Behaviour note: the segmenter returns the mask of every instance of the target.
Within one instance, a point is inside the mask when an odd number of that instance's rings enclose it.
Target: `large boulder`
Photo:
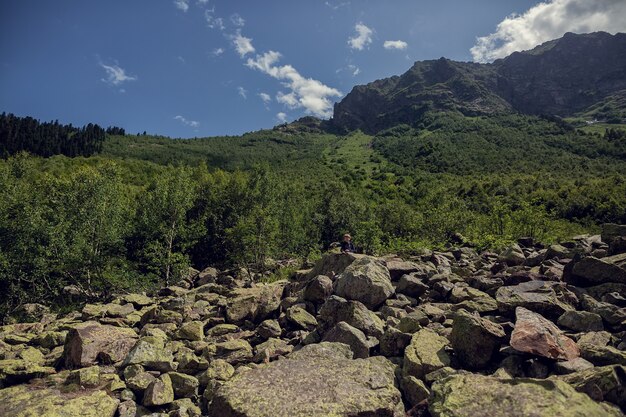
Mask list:
[[[562,327],[578,332],[601,331],[604,329],[601,316],[594,313],[583,311],[567,311],[559,317],[557,324]]]
[[[394,366],[386,359],[382,357],[352,360],[352,353],[347,345],[336,343],[322,343],[307,346],[284,359],[241,372],[225,382],[214,394],[207,414],[223,417],[266,417],[287,416],[294,417],[339,416],[362,416],[399,417],[405,415],[400,393],[394,385]]]
[[[515,328],[511,336],[510,345],[516,350],[541,356],[551,359],[570,360],[580,356],[580,351],[575,342],[563,334],[561,330],[551,322],[540,315],[522,307],[516,308],[516,319]]]
[[[457,374],[433,383],[429,407],[432,417],[474,417],[478,416],[501,417],[515,417],[538,416],[563,417],[597,416],[610,417],[619,417],[623,414],[615,407],[594,401],[584,394],[578,392],[568,384],[557,380],[515,379],[500,379],[474,374]]]
[[[65,343],[64,350],[65,365],[69,368],[77,368],[91,366],[100,363],[106,363],[111,364],[116,363],[124,359],[135,344],[137,340],[138,336],[132,329],[103,325],[97,322],[89,321],[75,326],[68,332]]]
[[[176,370],[177,366],[175,363],[171,350],[166,347],[163,339],[149,336],[139,340],[128,354],[124,360],[123,366],[134,365],[140,365],[149,370],[164,372],[168,372]]]
[[[308,280],[319,275],[324,275],[333,278],[341,273],[357,259],[364,257],[364,255],[362,255],[351,253],[328,253],[323,255],[321,259],[317,262],[311,271],[306,276]]]
[[[450,358],[445,349],[449,342],[445,337],[439,335],[431,329],[425,328],[413,334],[410,344],[406,347],[404,356],[403,371],[403,376],[411,376],[422,379],[429,373],[450,365]]]
[[[355,261],[349,266],[338,277],[335,283],[334,289],[336,294],[349,300],[355,300],[361,302],[370,309],[374,309],[379,306],[394,293],[394,288],[391,282],[391,278],[387,269],[381,262],[374,258],[370,257],[364,257]]]
[[[56,373],[55,369],[51,367],[45,366],[41,363],[39,363],[28,360],[16,358],[17,359],[10,359],[0,360],[0,388],[20,383],[26,382],[34,378],[39,378]]]
[[[311,302],[316,304],[321,303],[332,294],[333,286],[332,280],[328,277],[324,275],[319,275],[312,278],[306,285],[303,295],[304,300]]]
[[[503,253],[499,256],[499,260],[505,263],[510,266],[514,266],[521,265],[525,262],[526,258],[521,248],[518,244],[514,244],[509,247],[503,251]]]
[[[227,300],[226,317],[229,323],[239,324],[247,320],[259,323],[264,320],[277,311],[280,305],[281,297],[285,283],[280,281],[275,283],[267,285],[261,285],[250,288],[238,288],[234,289]]]
[[[360,330],[355,328],[344,322],[341,322],[337,324],[324,335],[323,342],[335,342],[347,344],[352,350],[354,358],[365,358],[369,357],[369,349],[370,347],[367,339],[364,333]]]
[[[496,300],[498,305],[498,309],[504,314],[510,314],[514,312],[516,308],[520,306],[551,318],[557,318],[567,311],[576,309],[570,303],[568,291],[559,283],[540,281],[530,281],[511,286],[504,286],[499,288],[496,293]]]
[[[450,337],[451,344],[463,367],[472,370],[476,370],[481,369],[488,364],[494,352],[496,352],[506,335],[504,329],[500,325],[478,316],[470,314],[463,310],[459,310],[456,314],[454,318],[452,330]]]
[[[151,382],[147,388],[143,396],[143,405],[148,407],[164,405],[168,404],[174,401],[174,391],[171,378],[169,374],[163,374],[157,379]]]
[[[70,392],[64,392],[55,388],[44,388],[27,385],[20,385],[0,390],[0,415],[9,417],[32,417],[36,416],[49,417],[114,417],[118,406],[118,401],[110,396],[104,391],[82,390]]]
[[[329,329],[339,322],[345,322],[354,327],[364,332],[367,336],[371,336],[379,338],[383,335],[384,323],[376,314],[371,311],[362,303],[358,301],[349,301],[337,296],[330,296],[322,306],[319,312],[319,317],[320,323],[325,329]]]
[[[592,286],[609,282],[626,284],[626,253],[600,259],[591,256],[586,257],[577,262],[573,261],[573,265],[567,268],[564,278],[568,283],[578,286]]]
[[[626,412],[626,367],[622,366],[605,366],[587,369],[561,376],[557,378],[564,381],[572,386],[578,391],[586,394],[596,401],[608,401],[621,407],[622,411]]]

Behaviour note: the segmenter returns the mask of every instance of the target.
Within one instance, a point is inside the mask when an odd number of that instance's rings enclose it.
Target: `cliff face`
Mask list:
[[[566,34],[563,38],[545,43],[529,51],[515,53],[491,64],[484,64],[457,62],[445,59],[417,62],[403,75],[375,81],[366,85],[357,86],[340,102],[336,104],[332,121],[333,126],[341,131],[361,130],[371,133],[402,123],[413,124],[427,110],[455,110],[469,116],[515,111],[531,114],[548,114],[567,116],[582,111],[614,94],[626,89],[626,35],[599,32],[585,35]]]

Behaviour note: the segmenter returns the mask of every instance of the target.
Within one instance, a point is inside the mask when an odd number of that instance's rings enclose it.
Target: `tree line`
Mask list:
[[[72,157],[77,156],[91,156],[101,151],[106,134],[117,135],[125,135],[124,128],[110,127],[105,130],[97,124],[90,123],[82,127],[61,124],[57,121],[42,122],[31,117],[20,117],[2,112],[0,116],[0,157],[4,158],[22,151],[26,151],[32,154],[46,157],[60,154]]]

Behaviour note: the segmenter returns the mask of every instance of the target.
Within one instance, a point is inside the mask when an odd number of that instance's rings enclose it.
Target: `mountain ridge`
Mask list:
[[[404,74],[374,81],[365,85],[355,86],[350,93],[334,106],[334,115],[328,124],[341,133],[360,129],[370,134],[400,124],[414,125],[429,110],[458,111],[467,116],[489,115],[510,112],[517,112],[525,114],[545,114],[566,117],[581,113],[613,95],[621,96],[626,89],[626,34],[618,33],[614,35],[604,32],[580,35],[567,33],[561,38],[544,43],[528,51],[515,52],[507,57],[488,64],[454,61],[442,57],[436,60],[418,61]],[[623,116],[619,107],[618,117]]]

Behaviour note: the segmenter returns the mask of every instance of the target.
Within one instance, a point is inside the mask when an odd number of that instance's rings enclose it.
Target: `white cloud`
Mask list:
[[[106,83],[115,86],[117,86],[125,82],[138,80],[136,76],[127,75],[124,69],[120,67],[116,64],[111,65],[107,65],[101,62],[99,64],[106,72],[107,77],[100,80]]]
[[[352,64],[349,64],[347,68],[351,72],[353,76],[357,76],[361,72],[359,67],[356,66]]]
[[[521,15],[514,14],[507,17],[497,25],[496,31],[489,35],[477,38],[476,43],[470,50],[475,61],[482,62],[488,62],[507,56],[513,52],[530,49],[544,42],[561,37],[567,32],[584,33],[597,31],[622,32],[626,30],[626,0],[550,0],[535,5]]]
[[[278,112],[276,116],[277,120],[281,123],[285,123],[287,118],[287,114],[283,112]]]
[[[206,5],[208,2],[208,0],[197,0],[197,3],[201,5]]]
[[[372,38],[373,30],[368,27],[360,22],[355,25],[355,29],[357,33],[355,37],[349,38],[348,43],[352,49],[362,50],[368,45],[372,42]]]
[[[214,14],[215,8],[205,10],[204,15],[206,21],[209,28],[214,29],[224,30],[225,28],[223,18],[219,17],[215,17]]]
[[[189,3],[188,5],[189,0],[174,0],[174,3],[176,7],[184,12],[187,12],[189,8]]]
[[[235,13],[229,17],[233,25],[240,27],[243,27],[245,24],[245,20],[237,13]]]
[[[232,37],[233,42],[236,50],[242,58],[249,53],[254,53],[255,49],[252,44],[252,39],[245,37],[239,32],[241,31],[237,31],[236,35]]]
[[[218,56],[222,55],[225,51],[222,47],[214,49],[212,53],[214,56]]]
[[[391,50],[392,49],[399,50],[403,50],[407,48],[408,46],[407,42],[401,40],[398,40],[394,41],[385,41],[383,45],[385,49]]]
[[[246,65],[251,68],[258,70],[275,78],[282,81],[284,86],[291,90],[287,93],[279,92],[276,98],[278,102],[282,103],[292,108],[303,108],[308,113],[321,117],[330,117],[332,114],[332,106],[331,97],[342,97],[341,92],[325,85],[321,82],[317,80],[303,77],[295,68],[290,65],[285,65],[279,66],[275,65],[281,57],[280,53],[274,51],[270,51],[261,55],[257,55],[255,59],[248,58]]]
[[[333,10],[337,10],[340,8],[351,5],[349,1],[344,2],[340,2],[336,3],[336,2],[325,1],[325,5]]]
[[[262,101],[267,104],[267,103],[271,102],[271,97],[269,94],[262,92],[258,94]]]
[[[247,90],[242,87],[243,86],[238,86],[237,89],[238,93],[243,99],[247,99]]]
[[[184,117],[180,115],[178,115],[174,117],[174,119],[180,121],[183,125],[195,128],[199,127],[200,123],[198,121],[188,120]]]

